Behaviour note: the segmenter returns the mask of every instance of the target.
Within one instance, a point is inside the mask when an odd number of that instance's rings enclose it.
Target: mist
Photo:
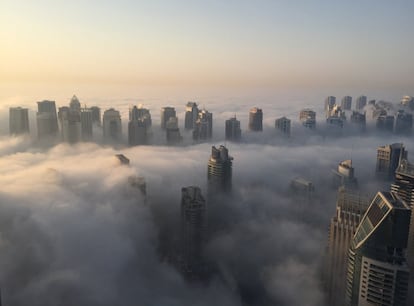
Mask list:
[[[325,305],[320,275],[323,268],[322,258],[327,242],[329,221],[335,211],[336,190],[331,188],[331,172],[341,160],[352,159],[361,192],[371,196],[377,191],[390,188],[387,183],[375,181],[376,147],[402,141],[410,154],[414,150],[410,137],[378,134],[368,126],[368,132],[361,136],[350,128],[340,135],[327,134],[322,118],[322,103],[307,105],[301,100],[292,101],[288,107],[266,100],[253,104],[246,101],[236,104],[206,99],[201,105],[213,113],[213,139],[206,143],[194,144],[189,133],[183,130],[184,103],[176,100],[143,104],[151,110],[154,136],[152,146],[128,147],[124,144],[115,148],[101,144],[100,136],[95,136],[95,143],[63,144],[44,148],[36,142],[35,129],[26,137],[7,137],[7,107],[1,108],[0,167],[0,285],[4,305],[299,305]],[[221,227],[210,234],[204,253],[214,267],[214,273],[208,282],[188,282],[169,260],[169,252],[179,247],[181,187],[195,185],[207,196],[207,162],[211,152],[211,146],[225,144],[233,158],[233,192],[206,203],[211,217],[210,224],[219,223]],[[160,106],[175,105],[184,142],[181,146],[166,146],[159,124]],[[289,188],[291,179],[302,177],[314,183],[316,191],[312,203],[291,194]],[[224,121],[235,114],[242,123],[242,141],[238,143],[224,142]],[[247,132],[248,110],[254,106],[263,107],[264,117],[264,133]],[[299,109],[310,106],[316,108],[318,124],[316,131],[306,130],[297,120]],[[292,119],[292,134],[290,138],[281,137],[274,128],[274,119],[283,116]],[[144,176],[147,187],[147,200],[129,188],[128,177],[132,175]],[[113,101],[92,103],[106,107],[111,105],[121,111],[124,126],[127,121],[128,105],[140,102],[125,100],[117,104]],[[114,154],[123,154],[130,159],[130,166],[120,165]],[[31,105],[31,122],[34,122],[34,105]]]

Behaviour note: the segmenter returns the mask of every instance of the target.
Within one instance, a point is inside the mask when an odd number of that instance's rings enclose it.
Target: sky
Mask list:
[[[362,90],[396,89],[408,94],[414,83],[412,52],[414,45],[412,38],[412,14],[414,3],[408,0],[394,1],[326,1],[322,0],[306,1],[159,1],[55,1],[43,0],[37,1],[1,0],[0,5],[0,82],[3,90],[13,93],[16,87],[42,83],[47,87],[71,85],[73,89],[87,83],[104,89],[119,86],[126,88],[149,86],[194,88],[219,86],[245,89],[316,88],[347,88]]]

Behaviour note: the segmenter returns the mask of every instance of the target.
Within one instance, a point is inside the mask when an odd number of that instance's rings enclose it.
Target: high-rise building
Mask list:
[[[331,116],[330,115],[330,113],[335,105],[336,105],[336,97],[332,96],[328,96],[325,100],[324,108],[326,116],[327,117]]]
[[[282,133],[287,136],[290,137],[291,121],[291,120],[285,117],[282,117],[275,120],[275,128]]]
[[[225,136],[226,140],[233,141],[239,141],[241,138],[241,133],[240,122],[235,116],[225,121]]]
[[[351,110],[352,106],[352,97],[350,96],[344,96],[341,101],[341,108],[344,110]]]
[[[166,129],[166,124],[171,117],[176,117],[176,112],[174,107],[163,107],[161,110],[161,127],[162,129]]]
[[[364,108],[367,104],[367,97],[363,95],[361,96],[359,96],[356,100],[355,106],[355,110],[359,111],[364,109]]]
[[[297,177],[291,181],[289,188],[292,195],[294,195],[304,199],[309,203],[312,200],[315,190],[314,184],[310,181],[306,180],[306,179],[301,177]]]
[[[92,121],[93,123],[98,125],[99,127],[101,124],[101,111],[99,107],[97,106],[91,106],[90,109],[92,113]]]
[[[384,114],[386,115],[380,115],[377,117],[376,126],[379,131],[383,132],[387,132],[392,133],[394,130],[394,116],[388,115]]]
[[[263,123],[262,125],[263,118],[263,114],[262,109],[255,107],[251,109],[249,113],[249,130],[254,131],[262,131],[263,129]]]
[[[182,141],[182,137],[179,130],[178,123],[178,118],[176,117],[170,117],[166,124],[166,135],[167,143],[171,145],[176,144]]]
[[[58,125],[56,108],[55,101],[49,101],[45,100],[43,101],[37,102],[38,106],[38,111],[36,115],[37,126],[38,136],[39,139],[52,138],[56,137],[59,131]]]
[[[208,111],[204,109],[200,111],[199,111],[195,126],[193,132],[193,139],[199,141],[199,140],[203,140],[210,139],[212,136],[213,117],[212,113],[208,112]]]
[[[350,117],[350,122],[356,126],[357,126],[358,130],[362,132],[364,132],[366,129],[366,113],[364,112],[363,114],[357,111],[352,111],[352,113]]]
[[[85,107],[81,109],[80,115],[81,123],[81,128],[82,140],[85,141],[90,141],[92,140],[93,132],[93,114],[91,109]]]
[[[228,150],[225,146],[221,145],[218,149],[214,146],[212,146],[212,150],[210,158],[208,162],[207,176],[208,180],[208,191],[209,195],[218,192],[227,192],[231,191],[232,185],[232,163],[233,157],[229,156]]]
[[[29,121],[28,110],[27,108],[15,107],[11,107],[9,110],[9,125],[10,135],[19,135],[27,133],[27,134],[30,132],[29,127]]]
[[[397,114],[395,116],[395,124],[394,131],[397,135],[398,134],[410,135],[412,130],[413,122],[413,115],[410,113],[408,113],[403,110],[399,110]]]
[[[346,160],[339,163],[337,169],[332,171],[333,175],[332,182],[334,187],[337,188],[342,186],[347,188],[348,189],[353,189],[357,188],[358,183],[356,178],[354,175],[354,169],[352,166],[352,160]]]
[[[116,110],[112,108],[110,108],[104,112],[103,119],[103,136],[105,141],[108,142],[116,142],[120,141],[122,136],[122,132],[121,117],[119,111]]]
[[[196,102],[188,102],[186,106],[185,121],[185,129],[193,129],[198,118],[198,113],[199,111]]]
[[[300,111],[299,120],[301,121],[302,125],[306,127],[311,129],[315,129],[316,127],[316,112],[310,109],[303,109]]]
[[[81,141],[82,136],[81,119],[80,110],[78,113],[75,103],[71,104],[72,107],[60,107],[59,110],[58,115],[61,126],[62,139],[64,142],[73,143],[71,144]]]
[[[336,212],[330,223],[328,243],[325,261],[326,265],[324,277],[328,301],[328,305],[333,306],[343,306],[344,302],[346,277],[348,253],[349,246],[362,217],[369,206],[369,198],[354,191],[349,190],[344,187],[340,187],[338,191],[336,207]]]
[[[365,305],[406,305],[408,291],[409,273],[405,252],[407,247],[407,243],[411,211],[405,202],[399,198],[397,194],[388,192],[378,192],[371,203],[363,217],[351,242],[348,255],[348,263],[346,287],[346,305],[350,306]]]
[[[192,186],[182,188],[181,209],[181,221],[182,243],[182,272],[189,278],[194,278],[200,275],[205,269],[203,254],[203,248],[207,239],[207,213],[206,202],[199,187]]]
[[[149,110],[144,108],[140,107],[133,106],[129,112],[128,135],[128,142],[130,146],[141,145],[148,143],[148,131],[152,123],[150,114]]]
[[[378,147],[377,150],[376,176],[380,178],[390,180],[394,179],[395,173],[401,159],[407,159],[407,151],[402,143],[394,143],[394,144],[383,146]]]
[[[79,99],[75,96],[77,95],[74,95],[71,100],[69,104],[69,107],[72,112],[77,112],[78,114],[81,110],[81,105]]]

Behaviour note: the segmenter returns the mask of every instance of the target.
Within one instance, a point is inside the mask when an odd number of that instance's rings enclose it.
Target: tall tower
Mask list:
[[[167,142],[169,145],[173,145],[178,143],[182,141],[182,137],[179,130],[178,123],[178,118],[176,117],[170,117],[166,124],[166,136]]]
[[[29,133],[29,121],[28,110],[27,108],[15,107],[11,107],[9,110],[9,123],[10,135],[19,135],[27,133]]]
[[[201,193],[201,188],[194,186],[191,186],[182,188],[181,209],[181,221],[182,243],[182,270],[185,275],[190,278],[196,277],[202,273],[205,267],[203,257],[203,247],[207,239],[207,213],[206,202]]]
[[[400,162],[398,167],[395,172],[395,179],[393,184],[391,184],[391,191],[397,193],[401,199],[405,201],[408,206],[412,209],[414,208],[414,165],[410,164],[407,159],[403,158]],[[407,260],[411,267],[412,267],[411,271],[413,271],[414,265],[414,214],[412,214],[411,217],[409,236],[408,241]]]
[[[232,163],[233,157],[229,156],[228,150],[225,146],[221,145],[218,149],[213,145],[210,158],[208,162],[208,192],[210,196],[212,193],[221,192],[227,192],[231,191],[232,185]]]
[[[404,147],[403,143],[394,143],[394,144],[383,146],[377,147],[377,154],[376,173],[377,177],[384,179],[391,180],[394,178],[395,172],[399,164],[400,159],[403,159],[407,157],[407,152]]]
[[[82,134],[81,121],[81,117],[80,110],[78,113],[77,108],[73,107],[76,104],[72,104],[72,107],[60,107],[59,110],[58,115],[61,126],[62,140],[69,143],[78,143],[81,139]]]
[[[238,121],[235,115],[234,117],[229,119],[225,121],[225,136],[226,140],[233,141],[239,141],[241,138],[241,134],[240,121]]]
[[[82,140],[85,141],[90,141],[92,140],[93,130],[93,114],[91,109],[84,107],[86,108],[82,108],[80,113],[81,125]]]
[[[282,117],[275,120],[275,128],[282,133],[287,136],[290,137],[291,122],[292,121],[285,117]]]
[[[163,107],[161,110],[161,127],[162,129],[166,129],[166,125],[170,117],[176,117],[176,113],[175,108],[171,107]]]
[[[249,130],[254,131],[262,131],[263,129],[263,123],[262,125],[263,118],[263,114],[262,109],[255,107],[251,109],[249,113]]]
[[[301,121],[302,125],[310,129],[315,129],[316,127],[316,112],[310,109],[303,109],[300,111],[299,120]]]
[[[116,142],[120,141],[122,136],[122,132],[121,117],[119,111],[116,110],[112,108],[110,108],[104,112],[103,119],[103,136],[105,141],[108,142]]]
[[[363,95],[361,96],[360,96],[356,99],[356,103],[355,108],[357,111],[363,110],[364,108],[367,104],[367,97]]]
[[[185,129],[193,129],[195,126],[196,121],[198,117],[198,113],[199,111],[196,102],[188,102],[186,106],[185,121]]]
[[[332,171],[333,175],[333,177],[332,182],[334,187],[337,188],[343,186],[348,188],[349,189],[353,189],[357,188],[357,180],[355,176],[354,175],[354,169],[352,166],[352,160],[346,160],[339,163],[337,169]]]
[[[209,139],[212,137],[213,117],[212,113],[208,112],[208,111],[204,109],[200,111],[199,111],[198,115],[193,132],[193,139],[196,140],[204,140]]]
[[[326,114],[326,118],[328,118],[329,117],[332,110],[336,104],[336,97],[332,96],[328,96],[325,100],[324,109]]]
[[[92,113],[92,121],[93,123],[98,125],[99,127],[101,124],[101,111],[99,107],[97,106],[91,106],[90,109]]]
[[[410,113],[405,112],[404,110],[399,110],[397,114],[395,116],[395,121],[394,119],[395,125],[394,132],[397,134],[410,135],[412,131],[413,121],[413,115]]]
[[[354,191],[347,190],[345,187],[340,187],[338,191],[335,216],[331,220],[329,230],[329,235],[327,251],[325,275],[325,282],[328,299],[328,304],[332,306],[343,306],[343,298],[345,295],[345,287],[347,266],[348,252],[349,246],[362,217],[369,206],[369,198]]]
[[[352,106],[352,97],[350,96],[344,96],[341,101],[341,108],[344,110],[351,110]]]
[[[56,108],[55,101],[49,101],[45,100],[43,101],[37,102],[38,106],[38,111],[36,115],[37,124],[38,138],[43,139],[51,137],[56,137],[59,131],[58,125]]]
[[[350,306],[365,305],[406,305],[408,289],[409,271],[405,254],[409,228],[411,209],[395,193],[385,192],[378,192],[363,217],[352,240],[349,250],[346,290],[346,305]]]
[[[148,130],[152,124],[151,117],[149,110],[141,107],[134,107],[130,109],[129,115],[128,132],[128,142],[130,146],[141,145],[148,143]]]

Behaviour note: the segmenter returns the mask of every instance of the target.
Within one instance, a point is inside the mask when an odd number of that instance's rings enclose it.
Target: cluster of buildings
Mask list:
[[[390,189],[386,191],[379,191],[371,200],[360,192],[354,176],[354,170],[350,161],[341,162],[338,167],[338,171],[334,171],[335,182],[340,183],[337,200],[336,213],[332,219],[330,224],[325,273],[324,277],[328,296],[328,305],[346,305],[350,306],[359,305],[407,305],[409,279],[414,275],[414,225],[412,212],[414,201],[414,166],[407,161],[407,153],[402,143],[396,143],[390,145],[378,147],[377,154],[376,174],[379,179],[390,181]]]

